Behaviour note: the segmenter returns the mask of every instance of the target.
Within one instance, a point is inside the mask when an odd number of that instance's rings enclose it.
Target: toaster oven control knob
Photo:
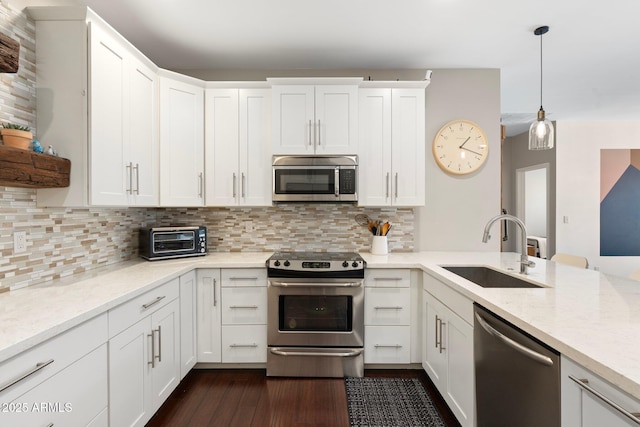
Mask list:
[[[290,263],[287,259],[285,262],[284,260],[284,265],[285,267],[289,267],[290,265]]]
[[[357,268],[358,267],[358,263],[359,262],[355,261],[352,263],[352,267],[354,268]]]
[[[342,267],[347,268],[349,265],[350,264],[346,261],[345,261],[342,263]]]
[[[274,262],[274,266],[276,267],[279,267],[281,264],[279,260],[277,260]]]

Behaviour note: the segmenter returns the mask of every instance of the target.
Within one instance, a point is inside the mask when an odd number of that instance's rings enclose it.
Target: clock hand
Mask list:
[[[482,156],[483,154],[477,152],[461,146],[459,148],[463,149],[464,150],[468,151],[477,155]]]
[[[469,136],[459,147],[459,148],[463,148],[463,146],[467,143],[470,138]]]

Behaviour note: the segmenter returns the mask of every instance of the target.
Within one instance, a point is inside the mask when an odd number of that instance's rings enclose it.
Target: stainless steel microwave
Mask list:
[[[161,227],[140,229],[139,234],[139,253],[142,258],[149,260],[153,260],[207,255],[207,232],[206,227],[202,226],[197,227]]]
[[[277,202],[357,202],[358,174],[358,160],[356,155],[342,156],[318,155],[314,156],[302,155],[290,156],[273,156],[273,182],[272,201]]]

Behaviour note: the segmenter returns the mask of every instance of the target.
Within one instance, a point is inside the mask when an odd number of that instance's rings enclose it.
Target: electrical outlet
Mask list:
[[[14,253],[21,253],[26,252],[26,231],[17,231],[13,233],[14,241]]]

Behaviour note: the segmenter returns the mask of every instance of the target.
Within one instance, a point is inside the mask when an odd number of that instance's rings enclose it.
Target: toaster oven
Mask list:
[[[141,257],[148,260],[154,260],[207,255],[207,232],[206,227],[202,226],[197,227],[164,227],[146,228],[140,229],[139,236],[139,252]]]

